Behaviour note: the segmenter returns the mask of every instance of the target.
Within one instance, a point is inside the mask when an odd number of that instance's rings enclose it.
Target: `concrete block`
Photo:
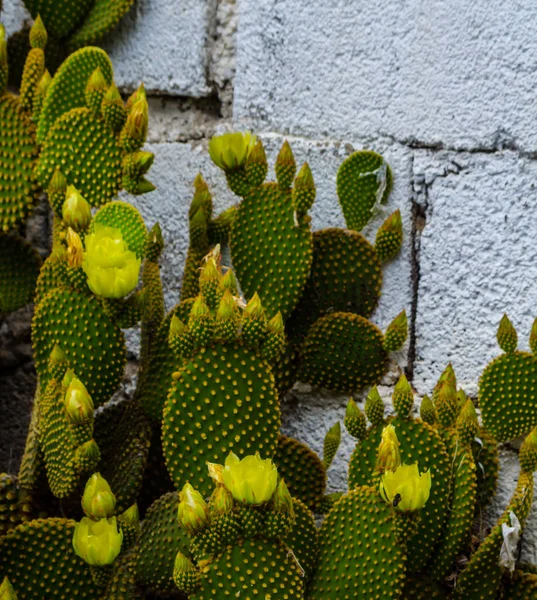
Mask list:
[[[537,306],[537,264],[535,260],[535,229],[533,217],[537,164],[512,152],[497,154],[465,154],[418,152],[415,157],[413,169],[416,198],[424,207],[427,219],[421,235],[419,298],[416,325],[416,356],[414,384],[420,394],[430,393],[436,380],[448,362],[452,362],[460,382],[468,393],[475,394],[479,377],[488,362],[500,353],[495,336],[502,315],[507,312],[519,334],[519,348],[526,349]]]
[[[534,80],[537,43],[537,9],[531,0],[477,0],[469,6],[466,1],[421,0],[363,3],[334,0],[328,3],[322,0],[243,0],[240,4],[235,102],[235,117],[258,127],[300,135],[344,137],[360,136],[374,138],[384,134],[395,139],[464,148],[516,147],[534,151],[537,146],[537,132],[534,126]]]
[[[116,83],[123,91],[133,91],[143,81],[148,92],[196,97],[207,96],[212,92],[207,79],[209,55],[207,44],[210,36],[215,9],[214,0],[137,0],[132,8],[114,31],[99,44],[108,52],[113,63]],[[2,19],[9,34],[19,30],[24,20],[30,17],[21,0],[10,0],[2,13]]]

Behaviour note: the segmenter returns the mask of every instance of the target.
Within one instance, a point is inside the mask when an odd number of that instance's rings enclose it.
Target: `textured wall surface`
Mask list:
[[[365,232],[371,240],[386,214],[399,207],[404,217],[405,244],[400,257],[385,269],[382,301],[372,320],[383,328],[403,308],[407,309],[412,327],[408,346],[398,354],[380,390],[387,403],[399,372],[406,367],[418,397],[429,392],[448,361],[453,363],[462,386],[475,397],[480,375],[487,362],[498,353],[495,338],[497,323],[506,311],[519,331],[520,344],[524,348],[537,310],[536,220],[537,146],[535,79],[537,72],[537,9],[531,0],[398,0],[365,4],[334,0],[138,0],[130,14],[104,43],[114,62],[117,81],[126,92],[143,80],[151,93],[149,148],[157,156],[149,178],[157,185],[157,192],[131,200],[141,211],[149,226],[159,220],[167,243],[162,263],[168,308],[177,301],[188,238],[186,216],[195,175],[201,169],[214,192],[217,209],[224,209],[234,201],[220,172],[209,161],[206,142],[215,131],[251,128],[263,138],[271,164],[286,136],[290,141],[298,162],[309,161],[319,193],[312,214],[314,228],[344,224],[335,194],[335,175],[340,162],[355,149],[370,148],[383,153],[392,168],[396,183],[388,204]],[[321,452],[324,433],[337,419],[342,420],[347,399],[299,384],[283,403],[284,430]],[[507,448],[502,456],[502,484],[489,519],[501,512],[515,484],[518,466],[513,449]],[[330,490],[343,489],[352,440],[344,434],[342,448],[330,472]],[[17,30],[25,19],[20,0],[5,0],[3,18],[10,33]],[[537,511],[524,545],[525,556],[537,562],[537,550],[531,541],[537,531]],[[128,340],[135,353],[136,335]],[[5,336],[18,340],[10,329]]]

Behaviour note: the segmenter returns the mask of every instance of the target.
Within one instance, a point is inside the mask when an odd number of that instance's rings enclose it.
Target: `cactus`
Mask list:
[[[28,304],[33,298],[37,279],[42,262],[40,256],[23,238],[11,234],[5,235],[0,233],[0,315],[5,315]]]
[[[530,341],[531,352],[524,352],[516,350],[517,337],[516,332],[506,316],[503,316],[498,332],[498,341],[504,353],[492,361],[485,369],[480,378],[478,398],[485,428],[500,442],[510,440],[528,432],[537,424],[537,413],[533,409],[537,404],[537,362],[534,352],[537,347],[532,341],[536,336],[532,335]],[[537,330],[537,320],[533,324],[532,332]]]
[[[93,44],[117,25],[133,4],[133,0],[113,0],[113,2],[100,0],[84,0],[80,1],[66,0],[59,2],[52,0],[23,0],[26,7],[34,18],[40,15],[51,35],[71,52],[83,46]]]
[[[249,456],[242,460],[226,458],[226,466],[215,465],[212,472],[216,485],[208,505],[188,483],[181,492],[178,510],[179,521],[190,537],[190,559],[180,552],[177,556],[174,571],[174,579],[178,587],[197,600],[214,597],[217,593],[225,596],[233,594],[261,600],[270,597],[304,598],[304,572],[292,549],[285,544],[284,539],[293,540],[289,533],[295,524],[294,504],[282,479],[278,484],[277,473],[271,461]],[[301,531],[315,536],[308,542],[315,544],[316,533],[312,527],[313,519],[310,515],[307,528],[301,521]],[[301,538],[298,553],[302,554],[302,545],[309,541]]]
[[[210,269],[216,278],[217,288],[208,287],[206,293],[215,288],[220,301],[209,308],[201,294],[191,308],[188,325],[178,323],[176,331],[170,330],[177,349],[177,362],[181,365],[174,378],[163,412],[163,450],[170,476],[178,488],[188,480],[206,494],[210,481],[205,469],[205,462],[222,460],[231,448],[241,456],[254,446],[268,456],[273,456],[276,447],[280,416],[273,376],[269,366],[263,357],[267,346],[271,340],[281,347],[277,334],[271,332],[258,299],[252,299],[242,311],[229,292],[222,289],[224,278],[217,270],[215,258],[210,258],[201,273],[200,282]],[[215,443],[204,444],[205,439],[211,439]]]

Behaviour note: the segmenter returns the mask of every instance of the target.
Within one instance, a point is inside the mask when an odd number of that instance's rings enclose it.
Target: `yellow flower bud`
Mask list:
[[[209,144],[209,154],[214,163],[223,170],[234,170],[244,166],[250,152],[256,144],[256,136],[248,132],[235,132],[213,137]]]
[[[135,253],[130,251],[119,229],[108,227],[96,222],[93,233],[87,235],[85,239],[85,249],[82,267],[87,276],[88,286],[94,294],[107,298],[121,298],[129,294],[137,285],[141,263],[141,259],[137,258]]]
[[[145,96],[141,97],[133,103],[129,113],[125,127],[126,132],[134,139],[138,141],[142,144],[144,143],[147,137],[148,127],[148,104]]]
[[[188,482],[179,494],[180,502],[178,508],[178,520],[181,526],[190,534],[194,534],[208,524],[208,507],[205,501],[199,492],[194,489]]]
[[[17,596],[7,576],[6,576],[0,586],[0,600],[17,600]]]
[[[393,425],[388,425],[382,430],[381,442],[378,449],[377,458],[377,468],[378,468],[384,471],[395,471],[401,463],[399,447],[399,442]]]
[[[93,415],[94,407],[92,399],[83,383],[77,378],[71,375],[70,380],[64,398],[64,403],[67,416],[70,422],[77,425],[87,422]],[[69,370],[64,378],[64,382],[69,378]]]
[[[223,475],[224,484],[236,500],[244,504],[259,505],[268,502],[276,489],[278,481],[277,468],[270,459],[262,460],[258,453],[248,456],[240,460],[232,451],[226,459]]]
[[[429,498],[431,486],[431,474],[429,470],[420,474],[417,463],[410,465],[401,465],[394,471],[386,471],[383,475],[379,487],[382,498],[400,512],[408,512],[420,510],[425,504]]]
[[[69,226],[67,234],[67,243],[68,247],[67,252],[67,261],[69,266],[74,268],[79,267],[82,265],[84,257],[84,251],[82,243],[80,238],[78,234]]]
[[[82,499],[82,507],[86,515],[94,520],[99,519],[108,518],[114,515],[116,503],[116,499],[108,483],[99,473],[95,473],[90,478],[86,484]]]
[[[138,525],[140,521],[138,505],[135,503],[125,511],[121,514],[121,521],[127,524],[134,525]]]
[[[63,219],[67,225],[77,231],[84,230],[89,226],[92,217],[90,205],[82,196],[74,186],[68,185],[66,193],[66,198],[62,207],[62,215]]]
[[[285,482],[283,479],[281,479],[274,495],[274,508],[275,512],[292,514],[293,510],[293,504],[291,495]]]
[[[224,485],[218,485],[215,489],[211,497],[211,510],[212,514],[219,515],[229,514],[233,510],[234,504],[233,498],[231,494]]]
[[[80,522],[76,524],[73,539],[73,547],[77,555],[90,565],[95,566],[103,566],[112,564],[120,552],[123,539],[123,535],[122,531],[118,529],[116,517],[94,521],[84,516]]]

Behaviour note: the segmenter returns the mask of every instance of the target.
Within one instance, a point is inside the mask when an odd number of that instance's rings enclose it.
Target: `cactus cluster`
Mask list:
[[[415,416],[413,389],[403,374],[395,386],[389,416],[377,387],[389,367],[389,354],[401,348],[407,337],[406,313],[400,312],[383,333],[369,320],[381,296],[382,266],[397,255],[402,246],[402,220],[398,210],[384,221],[373,245],[360,233],[392,188],[392,172],[383,157],[371,151],[357,151],[343,162],[337,176],[337,194],[348,228],[312,231],[308,213],[315,199],[315,183],[307,163],[298,170],[290,145],[285,141],[275,163],[276,182],[266,182],[268,166],[262,142],[252,135],[236,133],[213,138],[208,150],[240,202],[216,217],[211,193],[201,174],[196,177],[188,219],[190,241],[179,304],[166,311],[158,262],[165,244],[158,223],[148,228],[137,208],[116,197],[120,190],[137,195],[154,189],[146,177],[154,157],[142,149],[147,135],[148,107],[143,85],[124,103],[117,91],[109,58],[99,48],[85,47],[70,55],[51,79],[43,69],[44,27],[39,19],[33,29],[20,98],[0,97],[10,111],[4,142],[11,148],[13,128],[23,122],[36,154],[21,155],[32,188],[45,190],[53,215],[53,249],[44,263],[14,233],[2,234],[0,248],[18,248],[17,265],[0,251],[0,315],[25,304],[35,294],[32,340],[38,382],[26,447],[19,474],[0,474],[0,598],[131,600],[150,594],[182,593],[193,600],[216,598],[335,600],[358,598],[450,598],[461,600],[533,597],[537,585],[534,567],[517,563],[515,539],[526,523],[533,498],[533,474],[537,468],[537,432],[534,412],[537,324],[530,339],[531,353],[516,351],[516,332],[505,317],[497,336],[504,353],[484,370],[479,392],[482,426],[473,401],[460,389],[450,364]],[[343,423],[356,444],[350,460],[347,492],[327,494],[327,473],[342,440],[339,422],[326,430],[322,457],[281,431],[280,397],[296,380],[353,395],[368,387],[364,409],[351,397]],[[498,442],[525,435],[519,454],[521,469],[516,491],[497,524],[483,540],[476,540],[474,523],[494,494],[498,473]],[[75,45],[95,34],[106,10],[124,10],[128,1],[109,6],[88,0],[69,12],[72,24],[57,18],[71,3],[34,3],[59,38]],[[142,328],[137,386],[128,398],[117,397],[126,368],[125,328]],[[28,212],[30,188],[0,198],[0,217],[5,231]],[[0,152],[0,158],[14,168],[15,156]],[[232,267],[224,263],[224,245],[229,245]],[[22,263],[29,276],[16,273]],[[325,518],[318,528],[314,515]]]

